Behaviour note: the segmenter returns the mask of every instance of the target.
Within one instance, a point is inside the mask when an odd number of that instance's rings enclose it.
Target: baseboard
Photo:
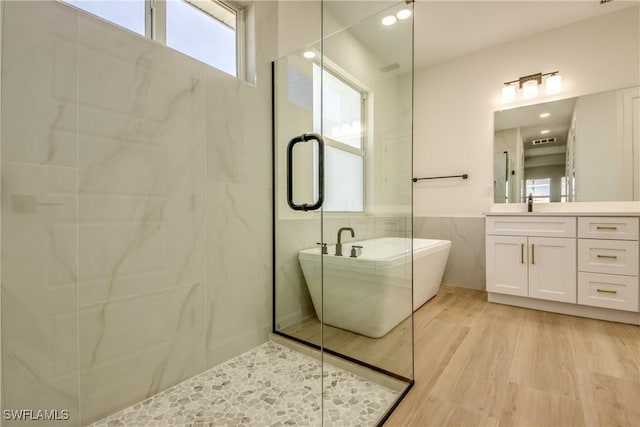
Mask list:
[[[636,325],[640,325],[640,313],[596,307],[574,304],[543,300],[533,298],[493,293],[488,293],[488,301],[491,302],[557,313],[576,316]]]

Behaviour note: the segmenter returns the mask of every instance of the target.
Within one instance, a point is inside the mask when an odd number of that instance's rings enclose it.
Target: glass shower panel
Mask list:
[[[347,420],[365,425],[375,425],[383,421],[393,406],[411,387],[413,378],[412,257],[412,19],[399,20],[393,28],[382,27],[382,17],[412,7],[403,2],[371,16],[371,12],[387,6],[372,2],[322,2],[324,33],[330,35],[274,62],[274,336],[301,344],[299,349],[321,358],[322,425],[331,425]]]
[[[326,212],[363,212],[364,208],[364,157],[350,152],[328,146],[325,148],[326,164],[330,166],[326,168],[325,188],[326,192],[325,201],[322,208]]]
[[[318,147],[316,141],[308,141],[292,145],[290,154],[288,150],[293,138],[313,132],[314,103],[313,96],[315,82],[313,70],[319,58],[305,58],[304,53],[308,51],[317,51],[319,46],[300,50],[274,62],[274,166],[275,170],[274,207],[275,263],[274,267],[275,283],[274,329],[292,337],[320,345],[321,328],[319,323],[310,320],[315,318],[314,302],[320,311],[321,279],[319,265],[309,269],[309,273],[314,277],[313,283],[317,288],[308,288],[298,261],[305,250],[315,251],[321,241],[321,210],[295,210],[288,203],[289,190],[293,204],[312,204],[318,197],[317,167]],[[301,332],[301,324],[312,324]],[[312,302],[314,294],[319,297]],[[290,177],[286,172],[290,168]]]
[[[391,26],[382,25],[382,19],[387,16],[407,16],[401,10],[412,10],[412,4],[401,2],[355,23],[326,37],[323,46],[323,134],[328,145],[325,165],[327,178],[327,202],[324,206],[323,239],[329,248],[322,265],[323,291],[323,317],[322,340],[325,375],[332,377],[332,365],[329,358],[332,354],[370,368],[365,376],[375,381],[376,375],[383,375],[387,380],[374,398],[367,398],[366,411],[373,411],[374,407],[389,407],[406,389],[413,377],[413,335],[412,150],[413,17],[399,19]],[[346,154],[336,155],[341,145],[333,135],[336,130],[343,133],[352,129],[347,126],[335,126],[336,118],[354,120],[357,103],[337,96],[346,86],[361,94],[362,124],[353,127],[361,147],[344,141],[355,149]],[[356,186],[365,195],[362,209],[339,208],[329,213],[329,199],[350,193],[354,204],[358,200]],[[332,15],[342,22],[347,6],[325,1],[325,26]],[[339,401],[325,400],[323,418],[327,426],[337,421]],[[324,380],[324,395],[331,395],[340,382]],[[375,10],[379,3],[372,1],[359,6]],[[330,183],[340,187],[337,195],[330,193]],[[359,167],[353,159],[360,156],[365,167]]]
[[[325,152],[322,139],[314,125],[314,117],[320,117],[317,96],[321,94],[321,81],[314,77],[322,66],[321,25],[321,2],[284,2],[279,5],[281,14],[291,13],[305,23],[295,28],[305,28],[309,31],[300,37],[309,43],[273,63],[273,182],[274,276],[273,339],[278,343],[292,348],[310,358],[309,365],[312,369],[297,373],[298,380],[311,384],[304,397],[306,406],[299,410],[305,417],[303,424],[322,426],[322,360],[320,356],[322,327],[315,314],[322,312],[321,299],[322,288],[321,267],[315,254],[320,254],[322,238],[322,212],[320,208],[324,186],[320,160]],[[302,259],[306,256],[315,259],[304,270],[307,281],[303,278]]]

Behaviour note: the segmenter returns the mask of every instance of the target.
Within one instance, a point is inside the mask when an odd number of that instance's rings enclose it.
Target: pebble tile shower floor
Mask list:
[[[93,427],[189,426],[193,427],[226,426],[371,426],[375,425],[398,396],[398,392],[326,363],[324,367],[324,418],[320,406],[320,376],[322,372],[320,361],[270,341],[266,343],[111,416],[94,423]]]

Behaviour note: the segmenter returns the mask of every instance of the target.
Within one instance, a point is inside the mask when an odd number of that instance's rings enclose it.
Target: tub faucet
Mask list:
[[[342,252],[341,233],[346,230],[347,230],[351,232],[351,238],[355,237],[355,233],[353,229],[354,228],[347,227],[343,227],[338,230],[336,247],[335,256],[342,256]]]

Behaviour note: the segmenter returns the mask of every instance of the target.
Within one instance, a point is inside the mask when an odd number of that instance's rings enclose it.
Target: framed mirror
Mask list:
[[[640,201],[640,86],[587,95],[495,112],[494,120],[494,203],[523,203],[530,193],[535,203],[571,202]]]

